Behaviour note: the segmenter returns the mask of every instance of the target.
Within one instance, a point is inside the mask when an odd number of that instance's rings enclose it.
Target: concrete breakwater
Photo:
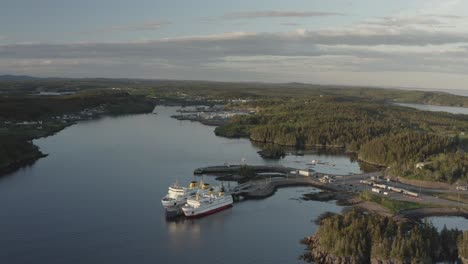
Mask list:
[[[339,191],[338,189],[331,186],[321,183],[313,178],[309,177],[300,177],[292,176],[294,177],[283,178],[279,178],[260,180],[252,181],[250,188],[246,189],[238,194],[249,199],[262,199],[270,196],[274,194],[278,188],[282,188],[300,186],[307,186],[316,187],[323,190],[335,191]]]
[[[226,165],[201,168],[195,170],[194,174],[227,175],[221,177],[225,179],[233,180],[243,183],[228,192],[236,198],[255,199],[262,199],[270,196],[274,194],[278,188],[298,186],[310,186],[335,193],[331,199],[335,199],[344,205],[353,205],[369,211],[402,217],[419,219],[426,216],[441,215],[457,215],[464,216],[468,215],[466,204],[440,198],[427,189],[422,188],[416,195],[407,195],[408,191],[404,192],[387,191],[387,185],[397,189],[407,190],[411,190],[411,186],[396,182],[388,182],[384,179],[381,171],[368,173],[344,175],[325,175],[315,172],[311,173],[306,176],[301,173],[297,173],[297,169],[280,166],[268,166],[264,165],[254,166],[249,165],[249,169],[255,171],[256,176],[244,176],[238,175],[243,165]],[[377,201],[368,201],[360,199],[358,195],[372,190],[375,194]],[[401,209],[397,212],[392,211],[388,208],[396,205],[418,207],[423,207],[417,210],[411,209]],[[378,186],[384,186],[376,192],[372,188],[368,183],[371,179],[376,181],[371,185]],[[384,204],[388,204],[386,208]]]
[[[239,173],[239,172],[243,166],[247,166],[255,171],[255,173],[281,173],[286,174],[297,169],[281,166],[277,166],[271,165],[273,166],[261,165],[224,165],[222,166],[213,166],[198,168],[194,170],[194,174],[200,175],[201,174],[226,174]]]
[[[221,126],[227,123],[226,119],[211,119],[203,118],[198,116],[188,115],[172,115],[171,117],[178,120],[186,120],[195,122],[199,122],[205,125],[214,126]]]

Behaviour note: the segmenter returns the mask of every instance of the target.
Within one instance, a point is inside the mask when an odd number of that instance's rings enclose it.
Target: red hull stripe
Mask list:
[[[194,215],[190,215],[186,217],[189,218],[196,218],[205,216],[216,213],[217,212],[221,211],[228,208],[232,207],[232,204],[230,204],[208,211],[200,214]]]

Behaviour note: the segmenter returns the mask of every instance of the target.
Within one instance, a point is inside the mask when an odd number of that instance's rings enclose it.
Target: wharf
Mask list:
[[[250,181],[234,188],[230,193],[235,196],[242,196],[248,199],[260,199],[268,197],[274,194],[278,188],[292,187],[299,186],[309,186],[316,187],[320,189],[336,192],[340,190],[334,186],[319,182],[316,178],[312,177],[302,176],[290,176],[283,178],[276,178],[256,180]]]
[[[214,175],[223,174],[230,174],[239,172],[243,165],[225,165],[223,166],[213,166],[198,168],[194,170],[194,174],[216,174]],[[297,169],[286,167],[278,165],[247,165],[248,167],[253,169],[256,173],[281,173],[286,174],[291,172],[297,170]]]

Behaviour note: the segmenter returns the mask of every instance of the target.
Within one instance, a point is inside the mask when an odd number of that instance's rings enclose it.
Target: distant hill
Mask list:
[[[41,79],[41,78],[29,76],[23,75],[0,75],[0,81],[17,81],[30,80]]]

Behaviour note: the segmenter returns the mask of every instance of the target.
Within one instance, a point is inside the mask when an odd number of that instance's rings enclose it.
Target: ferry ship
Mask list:
[[[232,206],[233,202],[232,195],[225,195],[223,186],[220,191],[216,192],[211,188],[208,193],[200,193],[198,192],[196,196],[188,199],[186,204],[182,208],[184,215],[189,218],[200,217],[215,213],[223,210]]]
[[[169,187],[168,194],[160,200],[164,208],[171,208],[180,207],[184,205],[190,197],[195,196],[198,191],[206,192],[210,188],[209,184],[206,184],[202,182],[198,185],[196,181],[192,181],[188,188],[179,186],[177,182],[173,185]]]

